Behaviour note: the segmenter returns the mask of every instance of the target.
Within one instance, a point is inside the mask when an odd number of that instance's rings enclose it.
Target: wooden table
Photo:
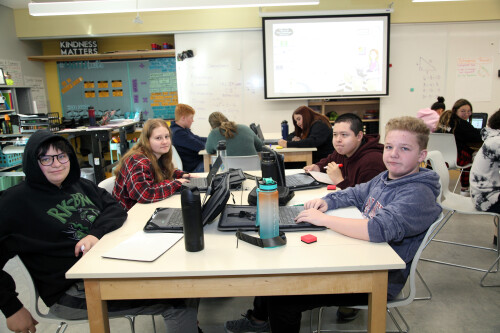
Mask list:
[[[205,227],[205,250],[194,253],[185,251],[183,239],[152,263],[108,259],[102,258],[101,255],[143,228],[144,224],[157,207],[180,207],[180,196],[176,195],[163,201],[152,204],[137,204],[130,210],[128,219],[123,227],[105,236],[65,274],[67,278],[84,279],[85,283],[90,329],[92,333],[109,331],[106,300],[125,299],[223,297],[312,294],[369,293],[368,332],[385,332],[386,320],[387,273],[389,269],[400,269],[405,267],[404,263],[387,243],[371,243],[346,237],[330,230],[315,232],[318,242],[308,245],[300,241],[300,236],[310,232],[287,232],[288,245],[278,248],[264,249],[242,242],[237,247],[234,232],[225,233],[217,231],[215,222]],[[289,204],[294,205],[325,194],[327,190],[323,188],[307,191],[298,191]],[[235,193],[236,200],[246,200],[248,191],[241,196]]]

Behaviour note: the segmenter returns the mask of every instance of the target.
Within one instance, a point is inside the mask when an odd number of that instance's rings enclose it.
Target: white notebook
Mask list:
[[[317,181],[321,183],[334,185],[333,181],[330,178],[326,173],[314,171],[309,171],[308,173]]]

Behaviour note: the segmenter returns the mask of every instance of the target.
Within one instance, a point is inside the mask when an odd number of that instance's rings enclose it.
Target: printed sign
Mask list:
[[[61,55],[73,55],[94,54],[98,53],[97,41],[93,41],[87,40],[89,41],[60,41],[60,45]]]

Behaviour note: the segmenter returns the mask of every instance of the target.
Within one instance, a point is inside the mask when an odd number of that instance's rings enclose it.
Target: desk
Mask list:
[[[319,242],[308,245],[300,241],[300,237],[308,232],[287,232],[287,246],[268,249],[259,248],[241,241],[236,249],[236,239],[233,232],[222,233],[216,230],[216,221],[205,227],[205,250],[195,253],[185,251],[183,239],[154,262],[149,263],[104,259],[101,255],[143,228],[146,221],[157,207],[180,207],[180,195],[152,204],[137,204],[130,210],[128,219],[120,229],[106,235],[65,274],[67,278],[84,279],[85,283],[90,329],[92,333],[109,331],[106,300],[119,299],[227,297],[252,296],[343,293],[370,293],[368,327],[370,332],[385,332],[387,281],[387,270],[405,268],[404,263],[387,243],[371,243],[346,237],[330,230],[315,232]],[[323,188],[309,191],[298,191],[289,204],[297,204],[313,197],[322,196],[327,191]],[[238,205],[241,198],[246,202],[248,191],[244,191],[242,197],[238,192],[234,195]]]
[[[309,148],[288,148],[276,149],[276,144],[270,147],[277,152],[284,155],[284,162],[304,162],[308,165],[312,164],[312,152],[317,151],[317,148],[313,147]],[[203,150],[198,153],[203,156],[204,160],[204,171],[207,172],[210,170],[211,158],[215,154],[210,154],[205,150]]]

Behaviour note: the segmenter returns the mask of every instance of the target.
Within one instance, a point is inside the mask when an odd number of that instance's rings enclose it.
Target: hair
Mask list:
[[[45,155],[50,148],[51,147],[56,150],[60,150],[60,151],[65,153],[69,156],[73,154],[73,150],[74,151],[70,145],[64,138],[55,136],[57,137],[55,137],[51,138],[40,145],[37,152],[37,157],[39,157]]]
[[[336,118],[335,123],[340,123],[345,122],[350,124],[350,129],[355,133],[353,134],[358,135],[359,132],[363,132],[363,126],[361,118],[355,114],[351,113],[344,113]]]
[[[445,110],[440,116],[438,121],[437,128],[440,131],[444,133],[451,132],[449,133],[454,133],[458,122],[455,120],[451,120],[459,116],[454,116],[451,110]]]
[[[430,131],[426,124],[421,119],[413,117],[405,116],[404,117],[394,118],[389,120],[385,128],[386,136],[391,131],[397,130],[410,132],[416,135],[417,142],[419,146],[420,150],[426,149],[428,143]]]
[[[171,139],[172,137],[172,132],[165,120],[157,118],[147,120],[144,125],[138,142],[126,153],[120,158],[119,162],[114,171],[115,176],[119,174],[121,168],[126,160],[131,156],[135,154],[141,154],[147,157],[152,162],[154,173],[155,183],[159,183],[167,179],[172,180],[174,169],[172,161],[172,147],[167,153],[162,155],[158,160],[152,150],[149,140],[152,135],[153,130],[159,127],[163,127],[167,128]]]
[[[209,115],[208,121],[212,129],[219,128],[219,132],[227,139],[232,138],[237,134],[237,125],[234,121],[229,121],[226,116],[225,116],[220,112],[214,112]]]
[[[493,129],[500,129],[500,109],[494,113],[489,119],[488,122],[488,126]]]
[[[471,114],[473,110],[471,103],[468,100],[464,99],[458,99],[454,104],[452,108],[452,113],[455,115],[457,115],[457,112],[459,108],[465,105],[468,105],[471,109]]]
[[[446,108],[445,104],[444,103],[445,100],[444,97],[440,96],[437,97],[437,102],[433,103],[431,107],[431,109],[436,111],[437,110],[441,109],[445,110]]]
[[[175,109],[175,121],[181,120],[180,119],[184,116],[188,116],[193,115],[195,114],[195,110],[190,106],[186,104],[178,104]]]
[[[317,121],[321,121],[331,127],[331,123],[327,117],[317,112],[306,106],[300,106],[293,112],[292,118],[295,129],[295,135],[301,138],[301,139],[305,139],[309,134],[310,129],[313,123]],[[297,114],[301,115],[303,120],[302,124],[303,130],[298,126],[294,117],[293,117],[293,116]]]

